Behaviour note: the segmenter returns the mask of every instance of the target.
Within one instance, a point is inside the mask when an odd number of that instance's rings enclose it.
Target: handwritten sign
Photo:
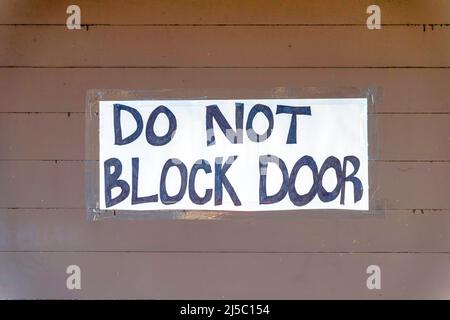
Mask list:
[[[100,101],[99,110],[99,162],[100,210],[162,210],[166,209],[248,211],[315,209],[344,209],[367,210],[369,201],[368,172],[367,99],[298,99],[190,100]]]

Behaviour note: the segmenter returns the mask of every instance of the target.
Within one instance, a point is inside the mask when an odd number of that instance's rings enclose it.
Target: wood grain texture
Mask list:
[[[429,298],[449,298],[448,288],[450,284],[450,254],[323,254],[305,253],[301,254],[219,253],[200,254],[196,253],[40,253],[12,253],[0,253],[0,294],[1,298],[63,298],[67,299],[82,298],[89,299],[100,298],[104,299],[135,298],[170,299],[289,299],[312,298]],[[366,268],[373,264],[379,265],[382,271],[382,290],[368,290],[366,286],[367,275]],[[81,267],[81,290],[66,290],[66,268],[73,263]]]
[[[377,111],[384,113],[450,113],[450,92],[447,87],[450,80],[450,69],[367,69],[369,68],[357,69],[252,68],[248,69],[206,68],[150,68],[136,69],[130,68],[80,69],[36,68],[0,68],[0,90],[2,94],[1,112],[84,112],[87,89],[129,89],[134,90],[191,88],[192,96],[199,95],[205,89],[211,91],[213,96],[219,98],[235,97],[241,87],[264,92],[264,88],[285,87],[289,88],[308,87],[337,88],[342,87],[380,87],[381,95],[377,105]]]
[[[78,0],[82,13],[82,31],[68,31],[65,26],[67,2],[54,0],[12,0],[0,2],[0,174],[0,298],[131,298],[184,299],[381,298],[449,298],[450,276],[450,130],[450,15],[450,0],[376,1],[382,11],[382,30],[368,31],[366,25],[368,0],[335,0],[313,1],[291,0],[204,0],[152,1]],[[283,87],[381,87],[382,95],[376,109],[378,123],[379,161],[369,162],[375,176],[370,185],[381,209],[366,215],[357,212],[313,211],[258,213],[259,217],[243,215],[231,220],[104,220],[93,223],[85,220],[84,199],[84,116],[86,91],[93,88],[142,89],[192,88],[192,95],[209,87],[214,97],[231,97],[241,88],[257,89]],[[72,264],[80,265],[82,272],[82,291],[66,290],[66,267]],[[367,265],[378,264],[382,271],[382,290],[366,290]]]
[[[0,117],[0,160],[15,160],[85,160],[84,150],[85,126],[84,114],[67,114],[63,113],[51,114],[44,113],[40,114],[20,114],[2,113]],[[369,116],[371,122],[376,118],[377,136],[373,143],[377,143],[378,153],[375,159],[382,160],[450,160],[450,114],[377,114]]]
[[[366,0],[326,0],[318,1],[296,0],[285,0],[281,2],[276,0],[263,1],[253,0],[242,1],[238,0],[179,0],[175,1],[155,0],[150,1],[138,0],[117,1],[113,0],[78,0],[76,3],[81,7],[83,24],[365,24],[367,17],[366,8],[374,2]],[[414,24],[449,23],[448,13],[450,6],[447,0],[418,0],[400,1],[378,0],[377,4],[382,9],[382,24]],[[11,0],[3,2],[0,14],[0,24],[64,24],[66,19],[66,8],[71,3],[55,0]]]
[[[80,161],[0,161],[0,195],[0,208],[84,208],[84,163]],[[370,182],[370,189],[376,200],[376,208],[389,209],[450,209],[450,162],[372,162],[368,165],[374,173]]]
[[[450,67],[450,26],[437,27],[432,31],[425,33],[421,27],[401,26],[387,26],[374,32],[363,26],[325,26],[321,27],[307,26],[281,26],[277,27],[257,26],[198,27],[186,26],[94,26],[88,30],[70,31],[64,26],[0,26],[0,66],[91,67],[125,66],[140,67],[172,66],[183,67],[279,67],[389,67],[393,66]]]
[[[110,219],[100,222],[88,222],[84,209],[0,209],[0,251],[93,252],[192,252],[208,254],[212,252],[309,253],[400,253],[431,253],[450,252],[450,215],[448,210],[437,211],[421,210],[398,210],[365,214],[334,212],[320,212],[308,210],[291,213],[275,212],[249,218],[248,215],[237,219],[213,221],[209,220],[116,220]]]

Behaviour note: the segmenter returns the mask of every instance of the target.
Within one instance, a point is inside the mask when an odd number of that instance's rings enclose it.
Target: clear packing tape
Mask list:
[[[377,132],[377,106],[381,91],[376,88],[319,88],[315,87],[295,88],[280,87],[263,89],[217,89],[113,90],[90,90],[87,95],[86,118],[85,188],[87,217],[90,221],[108,217],[131,219],[205,219],[276,218],[288,215],[341,216],[384,215],[384,204],[377,197],[378,184],[375,161],[378,157]]]

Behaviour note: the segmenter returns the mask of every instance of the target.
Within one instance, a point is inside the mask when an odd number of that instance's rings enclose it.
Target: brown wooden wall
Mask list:
[[[450,298],[450,0],[395,1],[203,0],[106,1],[0,0],[0,298],[389,298]],[[231,91],[235,88],[265,88],[274,86],[381,87],[383,92],[377,111],[379,155],[371,164],[377,171],[377,199],[386,208],[385,212],[371,215],[306,212],[271,214],[259,219],[242,219],[220,221],[190,220],[86,221],[84,206],[84,112],[86,90],[96,88],[147,89],[211,87]],[[365,9],[373,2],[381,7],[382,30],[367,30]],[[66,290],[66,266],[78,264],[82,271],[82,290]],[[382,274],[382,290],[366,289],[366,267],[371,264],[380,265]],[[69,3],[81,6],[82,30],[68,31],[65,25]]]

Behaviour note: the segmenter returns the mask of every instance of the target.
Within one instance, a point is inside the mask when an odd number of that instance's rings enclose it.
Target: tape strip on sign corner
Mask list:
[[[367,98],[329,99],[158,100],[114,101],[99,101],[99,205],[101,210],[202,210],[257,211],[311,209],[369,210],[367,107]]]

